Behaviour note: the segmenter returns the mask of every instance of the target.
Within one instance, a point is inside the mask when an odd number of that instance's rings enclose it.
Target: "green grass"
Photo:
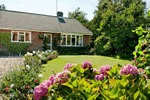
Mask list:
[[[44,69],[44,72],[42,73],[43,77],[41,81],[46,80],[48,80],[50,76],[50,75],[54,74],[52,72],[52,68],[56,74],[57,73],[63,71],[63,67],[64,67],[66,63],[70,63],[81,64],[86,60],[90,61],[92,64],[97,66],[97,70],[98,68],[99,70],[102,65],[106,65],[108,64],[112,66],[119,64],[124,65],[129,64],[133,63],[132,62],[128,60],[124,60],[116,59],[112,57],[99,56],[93,55],[80,55],[76,56],[72,55],[66,55],[62,56],[57,56],[59,57],[52,60],[48,61],[48,63],[43,65]]]

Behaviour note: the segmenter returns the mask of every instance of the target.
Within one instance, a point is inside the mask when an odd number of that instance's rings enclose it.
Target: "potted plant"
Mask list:
[[[38,36],[39,39],[43,39],[43,34],[40,33]]]

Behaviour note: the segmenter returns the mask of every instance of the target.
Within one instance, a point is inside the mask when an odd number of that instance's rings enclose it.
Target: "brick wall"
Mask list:
[[[43,39],[39,39],[38,36],[40,34],[45,34],[42,32],[38,32],[32,31],[31,34],[31,39],[32,43],[27,50],[35,51],[33,50],[37,51],[38,50],[43,50]]]
[[[83,46],[90,45],[90,35],[84,35],[83,38]]]

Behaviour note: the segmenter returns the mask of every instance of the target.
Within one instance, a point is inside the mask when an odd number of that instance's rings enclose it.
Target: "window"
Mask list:
[[[61,35],[62,39],[61,42],[61,46],[83,46],[83,36],[81,35],[70,35],[66,34],[68,35]]]
[[[61,45],[66,45],[66,35],[62,35]]]
[[[16,32],[18,31],[12,31],[11,34],[11,42],[31,42],[31,32],[26,32],[20,31]]]

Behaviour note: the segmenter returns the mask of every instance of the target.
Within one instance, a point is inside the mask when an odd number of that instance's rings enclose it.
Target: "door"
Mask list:
[[[52,34],[45,34],[43,35],[47,37],[46,38],[47,50],[51,50],[52,52]]]

